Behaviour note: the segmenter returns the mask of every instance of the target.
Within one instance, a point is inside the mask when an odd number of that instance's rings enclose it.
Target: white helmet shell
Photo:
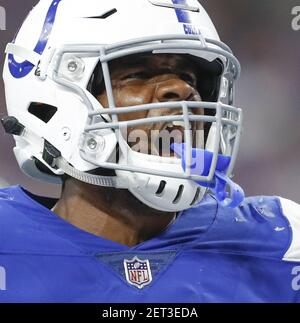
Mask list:
[[[117,177],[113,186],[129,189],[136,197],[149,206],[164,211],[180,211],[191,207],[201,200],[206,190],[185,174],[180,163],[168,159],[140,154],[129,149],[126,160],[122,157],[115,163],[111,163],[111,156],[119,142],[116,129],[103,121],[104,109],[87,88],[99,59],[102,65],[106,87],[110,85],[109,75],[105,64],[115,58],[145,51],[156,53],[181,53],[203,58],[209,62],[218,58],[224,65],[224,76],[229,75],[229,81],[236,79],[239,73],[239,64],[226,45],[221,43],[213,23],[204,9],[197,0],[101,0],[87,0],[83,2],[71,0],[41,0],[32,10],[27,17],[13,42],[7,45],[3,76],[4,80],[8,115],[16,118],[19,124],[24,126],[24,131],[14,135],[16,143],[14,152],[21,168],[27,175],[43,180],[60,184],[60,177],[67,169],[60,166],[68,164],[68,171],[76,178],[98,185],[102,185],[101,179],[92,181],[87,172],[101,167],[115,169]],[[211,141],[209,149],[213,150],[215,155],[221,150],[235,159],[236,155],[240,128],[239,119],[235,116],[233,122],[237,122],[236,129],[236,145],[230,149],[220,146],[222,141],[221,134]],[[49,143],[59,154],[66,163],[52,164],[45,158],[45,143]],[[47,116],[39,117],[39,102],[48,108]],[[53,173],[44,173],[36,165],[36,159]],[[221,133],[222,114],[214,121]],[[109,111],[105,119],[118,124]],[[215,101],[216,109],[229,107]],[[224,90],[226,82],[221,82],[219,92]],[[109,108],[113,110],[115,106],[111,97]],[[168,172],[172,172],[174,176],[164,175]],[[206,180],[211,180],[212,171]],[[91,143],[96,143],[97,150]]]

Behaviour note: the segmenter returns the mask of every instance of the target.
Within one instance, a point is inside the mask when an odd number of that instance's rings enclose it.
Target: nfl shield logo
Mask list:
[[[124,261],[124,265],[126,277],[128,283],[133,285],[140,289],[151,283],[152,279],[152,277],[150,265],[149,260],[140,260],[136,255],[133,259],[129,260],[125,259]]]

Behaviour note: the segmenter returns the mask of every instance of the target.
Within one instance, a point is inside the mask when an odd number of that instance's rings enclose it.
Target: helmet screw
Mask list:
[[[73,73],[74,72],[77,70],[78,66],[77,62],[73,60],[69,62],[68,65],[68,70]]]
[[[94,138],[90,138],[87,143],[88,147],[92,150],[95,150],[97,147],[97,142]]]
[[[68,141],[71,137],[71,132],[69,128],[66,127],[62,129],[62,134],[64,138],[65,141]]]

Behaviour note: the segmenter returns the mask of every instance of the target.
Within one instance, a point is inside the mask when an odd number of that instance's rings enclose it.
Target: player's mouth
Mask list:
[[[186,142],[185,133],[187,136],[191,134],[192,144],[193,146],[196,142],[197,136],[201,135],[197,129],[197,123],[192,121],[191,126],[191,130],[185,131],[185,125],[184,121],[174,121],[163,124],[160,130],[155,132],[154,136],[151,136],[151,154],[163,157],[176,157],[170,146],[174,143],[180,144]]]

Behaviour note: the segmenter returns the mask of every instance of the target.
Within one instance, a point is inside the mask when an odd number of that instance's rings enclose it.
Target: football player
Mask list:
[[[83,2],[71,0],[41,0],[29,14],[13,42],[7,44],[4,77],[8,115],[1,120],[5,131],[15,137],[14,153],[21,169],[29,176],[64,186],[59,200],[34,195],[20,186],[0,189],[0,265],[5,275],[0,292],[0,302],[291,302],[299,302],[300,278],[300,207],[294,202],[277,197],[256,197],[244,199],[243,190],[231,180],[237,155],[242,125],[242,110],[234,105],[234,86],[240,74],[240,64],[228,46],[221,42],[213,24],[203,7],[195,0],[87,0]]]

